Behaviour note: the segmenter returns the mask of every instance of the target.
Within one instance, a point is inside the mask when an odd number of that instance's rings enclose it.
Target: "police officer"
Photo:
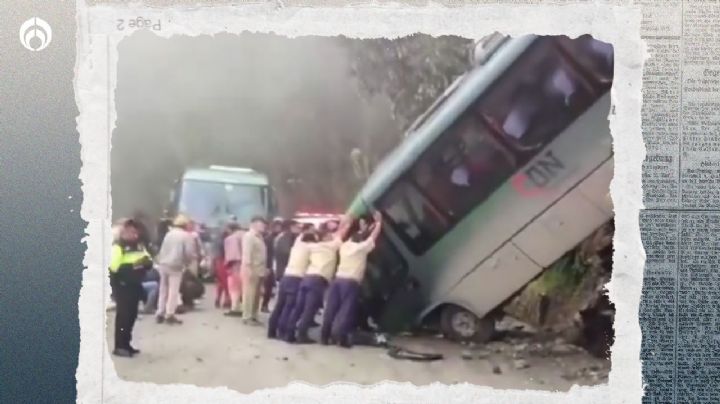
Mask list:
[[[115,348],[112,354],[122,357],[131,357],[140,351],[131,346],[132,330],[137,317],[139,302],[145,299],[145,293],[141,283],[148,270],[152,268],[152,262],[148,253],[139,241],[139,228],[133,219],[123,221],[118,240],[112,247],[110,267],[110,283],[116,303],[115,332]]]

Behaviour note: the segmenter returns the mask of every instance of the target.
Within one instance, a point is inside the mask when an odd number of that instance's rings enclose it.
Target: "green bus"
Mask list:
[[[387,225],[369,261],[364,294],[370,316],[384,331],[397,332],[433,321],[450,338],[481,341],[490,338],[503,304],[569,250],[614,216],[608,188],[613,175],[613,150],[608,118],[613,70],[613,47],[586,35],[577,38],[528,36],[513,39],[494,34],[476,45],[474,67],[456,81],[409,130],[404,141],[381,162],[351,204],[348,213],[356,217],[378,209]]]
[[[214,165],[207,168],[192,168],[185,171],[173,195],[173,206],[176,212],[186,214],[196,222],[208,228],[216,228],[232,220],[247,227],[251,218],[256,215],[260,215],[270,218],[275,212],[275,205],[268,177],[264,174],[248,168],[221,166]]]
[[[216,248],[219,244],[223,226],[232,221],[246,228],[253,216],[260,215],[269,219],[276,214],[277,206],[268,176],[249,168],[214,165],[206,168],[191,168],[186,170],[171,195],[171,214],[182,213],[188,215],[199,227],[200,236],[206,253],[205,260],[200,263],[200,274],[204,277],[212,277],[211,263],[219,252]]]

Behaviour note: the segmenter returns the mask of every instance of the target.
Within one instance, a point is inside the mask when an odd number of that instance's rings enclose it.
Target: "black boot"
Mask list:
[[[137,349],[130,345],[128,349],[133,355],[138,354],[141,352],[139,349]]]

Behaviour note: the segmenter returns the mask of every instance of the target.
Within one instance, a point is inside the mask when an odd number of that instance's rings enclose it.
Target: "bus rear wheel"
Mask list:
[[[468,310],[458,306],[450,305],[444,308],[441,313],[440,320],[441,329],[445,336],[453,341],[484,343],[489,341],[493,336],[495,332],[495,319],[491,316],[480,318]]]

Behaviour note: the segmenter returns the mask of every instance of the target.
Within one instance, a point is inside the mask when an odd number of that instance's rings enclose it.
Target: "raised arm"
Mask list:
[[[368,239],[372,240],[373,244],[375,242],[379,236],[382,229],[382,217],[381,212],[377,211],[373,213],[373,215],[374,221],[371,233],[368,238]]]
[[[344,215],[342,218],[337,230],[335,233],[335,237],[344,240],[352,225],[354,218],[348,215]]]

